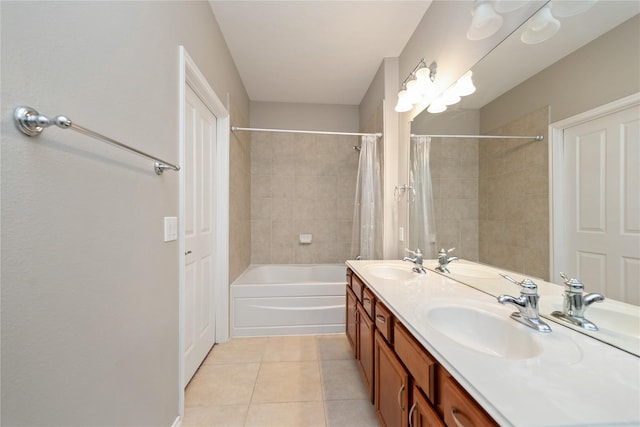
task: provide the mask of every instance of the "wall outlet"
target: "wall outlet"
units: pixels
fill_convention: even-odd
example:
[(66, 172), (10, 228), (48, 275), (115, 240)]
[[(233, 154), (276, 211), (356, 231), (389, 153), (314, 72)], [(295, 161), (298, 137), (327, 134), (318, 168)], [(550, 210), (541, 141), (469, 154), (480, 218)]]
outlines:
[(178, 228), (177, 225), (177, 217), (164, 217), (164, 242), (176, 241), (177, 239)]

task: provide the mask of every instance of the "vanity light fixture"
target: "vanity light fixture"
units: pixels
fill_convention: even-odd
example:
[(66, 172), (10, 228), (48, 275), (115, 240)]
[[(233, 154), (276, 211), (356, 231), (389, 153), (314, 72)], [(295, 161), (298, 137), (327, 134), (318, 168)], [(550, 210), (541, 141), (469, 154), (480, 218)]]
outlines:
[(527, 23), (526, 29), (521, 36), (521, 41), (526, 44), (537, 44), (548, 40), (556, 34), (560, 28), (561, 24), (552, 14), (551, 7), (551, 3), (548, 3), (533, 16)]
[(436, 100), (431, 103), (427, 109), (428, 113), (439, 113), (443, 112), (447, 110), (447, 104), (443, 101), (442, 97), (438, 97)]
[(472, 71), (470, 70), (461, 77), (456, 83), (454, 87), (455, 89), (455, 93), (460, 96), (467, 96), (474, 93), (477, 90), (473, 83), (472, 78)]
[(398, 94), (398, 101), (395, 107), (395, 112), (406, 112), (411, 110), (414, 104), (421, 102), (424, 96), (430, 94), (434, 85), (433, 84), (437, 70), (437, 64), (433, 61), (428, 67), (423, 57), (414, 68), (409, 75), (402, 83), (402, 89)]
[(466, 35), (469, 40), (480, 40), (485, 39), (493, 35), (501, 28), (503, 21), (503, 17), (495, 11), (490, 1), (488, 0), (476, 0), (474, 7), (471, 12), (472, 20)]

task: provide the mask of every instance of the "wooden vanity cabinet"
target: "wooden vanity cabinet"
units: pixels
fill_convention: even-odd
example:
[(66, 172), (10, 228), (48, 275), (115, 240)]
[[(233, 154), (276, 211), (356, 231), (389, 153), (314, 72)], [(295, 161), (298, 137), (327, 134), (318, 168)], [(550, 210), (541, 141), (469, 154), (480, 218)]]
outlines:
[(373, 322), (363, 307), (359, 305), (357, 306), (358, 314), (358, 335), (359, 351), (357, 359), (359, 368), (369, 395), (369, 399), (373, 402), (374, 358), (374, 326)]
[(445, 427), (445, 425), (434, 408), (418, 387), (414, 384), (412, 388), (411, 399), (412, 404), (409, 412), (408, 419), (409, 427)]
[(346, 324), (345, 322), (346, 335), (352, 350), (355, 359), (357, 359), (358, 355), (358, 338), (357, 334), (358, 322), (357, 299), (349, 284), (347, 284), (346, 291)]
[(475, 401), (441, 366), (438, 373), (438, 392), (442, 416), (447, 426), (484, 427), (498, 427), (498, 425)]
[(409, 383), (409, 376), (404, 367), (379, 330), (375, 330), (375, 346), (374, 395), (376, 415), (382, 427), (403, 427), (408, 425)]

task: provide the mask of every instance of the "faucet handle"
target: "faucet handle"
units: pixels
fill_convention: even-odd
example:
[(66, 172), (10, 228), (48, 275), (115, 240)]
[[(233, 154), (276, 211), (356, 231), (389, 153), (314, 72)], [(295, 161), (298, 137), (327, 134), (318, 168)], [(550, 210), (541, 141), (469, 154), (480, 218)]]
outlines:
[(584, 285), (578, 279), (572, 278), (567, 277), (564, 273), (560, 272), (560, 276), (564, 281), (565, 289), (567, 292), (578, 293), (582, 293), (584, 289)]
[(520, 283), (506, 274), (500, 272), (500, 276), (513, 283), (521, 287), (522, 288), (521, 293), (528, 295), (537, 295), (537, 286), (531, 279), (527, 278), (523, 279)]
[(420, 249), (418, 248), (417, 247), (415, 251), (405, 248), (405, 251), (415, 256), (422, 256), (422, 253)]

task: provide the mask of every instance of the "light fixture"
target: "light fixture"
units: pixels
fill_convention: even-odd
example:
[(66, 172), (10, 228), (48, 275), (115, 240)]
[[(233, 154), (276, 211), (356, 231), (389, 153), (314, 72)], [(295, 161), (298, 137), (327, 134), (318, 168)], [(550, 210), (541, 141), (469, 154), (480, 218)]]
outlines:
[(455, 85), (453, 85), (440, 96), (441, 102), (448, 106), (453, 105), (461, 101), (461, 97), (455, 92)]
[(438, 97), (436, 100), (431, 103), (427, 109), (428, 113), (440, 113), (446, 111), (447, 107), (447, 105), (443, 102), (442, 97)]
[(466, 35), (469, 40), (481, 40), (489, 37), (497, 32), (503, 24), (503, 17), (495, 12), (491, 4), (488, 0), (476, 0), (475, 5), (471, 12), (472, 20)]
[(460, 96), (467, 96), (475, 92), (476, 88), (473, 83), (472, 78), (472, 71), (470, 70), (461, 77), (456, 83), (454, 87), (455, 93)]
[(423, 98), (431, 92), (437, 69), (437, 64), (433, 61), (428, 67), (422, 58), (419, 63), (414, 68), (409, 75), (402, 83), (402, 89), (398, 94), (398, 101), (394, 109), (397, 112), (406, 112), (412, 109), (414, 104), (422, 102)]
[(560, 28), (560, 22), (551, 14), (551, 5), (549, 2), (541, 9), (527, 22), (525, 31), (521, 34), (521, 41), (526, 44), (537, 44), (547, 40), (557, 33)]

